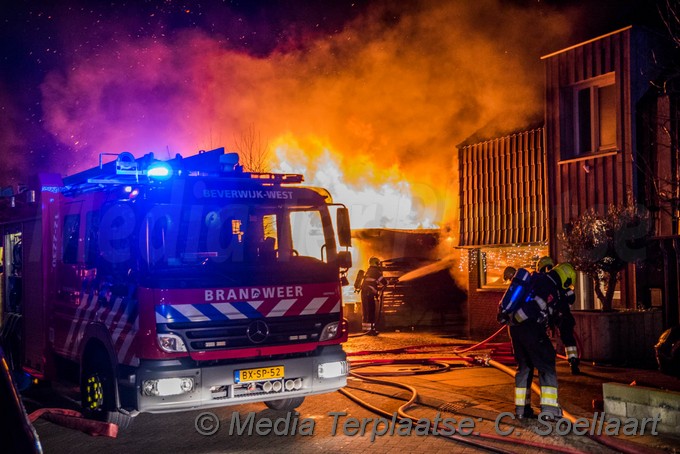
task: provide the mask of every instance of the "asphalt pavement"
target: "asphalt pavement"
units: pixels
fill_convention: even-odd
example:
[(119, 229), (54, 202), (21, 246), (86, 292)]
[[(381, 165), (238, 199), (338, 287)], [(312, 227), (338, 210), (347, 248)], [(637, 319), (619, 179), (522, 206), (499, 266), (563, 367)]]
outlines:
[[(431, 332), (384, 332), (377, 336), (352, 336), (345, 346), (355, 374), (342, 392), (308, 397), (295, 413), (275, 412), (258, 403), (210, 410), (165, 414), (140, 414), (129, 429), (118, 434), (117, 438), (95, 437), (40, 419), (35, 423), (45, 453), (170, 452), (214, 453), (221, 452), (369, 452), (373, 453), (446, 452), (568, 452), (609, 453), (623, 451), (603, 444), (604, 440), (578, 434), (563, 424), (513, 420), (514, 381), (510, 375), (484, 364), (492, 350), (484, 347), (463, 351), (476, 343)], [(581, 375), (571, 376), (567, 362), (558, 361), (559, 402), (574, 417), (592, 419), (595, 412), (601, 409), (602, 383), (613, 382), (680, 391), (680, 380), (652, 370), (606, 367), (583, 363)], [(680, 434), (611, 436), (629, 452), (680, 452)], [(25, 401), (29, 411), (44, 406), (78, 407), (73, 400), (57, 398), (51, 389), (29, 395)], [(534, 408), (538, 410), (538, 397), (533, 397)], [(438, 426), (438, 436), (430, 435)]]

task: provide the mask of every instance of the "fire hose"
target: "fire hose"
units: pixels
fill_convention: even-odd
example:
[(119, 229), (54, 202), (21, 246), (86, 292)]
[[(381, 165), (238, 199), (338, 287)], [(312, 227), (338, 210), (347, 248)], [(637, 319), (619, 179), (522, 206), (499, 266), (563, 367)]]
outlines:
[(80, 412), (74, 410), (57, 408), (42, 408), (33, 412), (29, 415), (29, 419), (33, 424), (39, 417), (67, 428), (79, 430), (87, 434), (94, 436), (104, 436), (112, 438), (116, 438), (118, 433), (118, 427), (116, 424), (84, 418)]
[[(420, 364), (429, 364), (437, 366), (433, 370), (420, 373), (436, 373), (450, 370), (452, 366), (445, 361), (461, 361), (471, 363), (478, 363), (480, 359), (469, 356), (461, 356), (460, 353), (468, 352), (489, 345), (490, 341), (503, 331), (504, 326), (488, 338), (467, 348), (458, 348), (454, 349), (455, 358), (431, 358), (420, 360)], [(372, 378), (371, 375), (413, 375), (413, 373), (362, 373), (350, 372), (350, 375), (363, 380), (381, 384), (403, 388), (411, 391), (412, 396), (407, 403), (399, 407), (398, 414), (403, 418), (416, 421), (418, 420), (405, 412), (416, 400), (418, 396), (416, 389), (408, 385)], [(626, 454), (648, 454), (650, 450), (635, 446), (627, 442), (609, 436), (586, 434), (588, 438), (610, 448)], [(525, 440), (511, 439), (497, 435), (477, 432), (472, 434), (485, 439), (513, 443), (561, 452), (580, 452), (556, 446), (550, 446)], [(351, 361), (352, 368), (363, 367), (371, 365), (404, 364), (413, 364), (415, 360), (403, 359), (369, 359)], [(364, 401), (346, 390), (341, 388), (340, 392), (363, 407), (383, 416), (391, 417), (391, 414)], [(497, 360), (487, 359), (484, 363), (513, 377), (515, 376), (515, 371)], [(428, 346), (420, 345), (382, 351), (375, 351), (371, 353), (391, 353), (400, 352), (413, 353)], [(563, 416), (573, 424), (578, 419), (563, 409)], [(507, 452), (482, 443), (477, 446), (495, 452)], [(446, 437), (469, 444), (470, 440), (464, 438), (460, 440), (461, 436)], [(540, 388), (532, 382), (532, 391), (540, 396)], [(353, 356), (371, 354), (367, 351), (349, 354)], [(437, 346), (444, 346), (452, 344), (433, 344)], [(497, 345), (504, 346), (505, 342)]]
[[(476, 431), (468, 435), (455, 434), (449, 435), (443, 435), (439, 431), (447, 429), (441, 423), (431, 429), (431, 434), (496, 453), (510, 453), (516, 451), (503, 449), (485, 442), (491, 441), (515, 444), (551, 451), (572, 454), (581, 452), (581, 451), (519, 439), (512, 439), (494, 434)], [(406, 389), (411, 393), (410, 399), (398, 408), (397, 413), (402, 419), (417, 423), (421, 419), (409, 414), (406, 410), (414, 404), (418, 398), (418, 391), (410, 385), (372, 378), (367, 374), (361, 374), (354, 372), (350, 372), (351, 376), (374, 383)], [(341, 393), (356, 403), (369, 410), (384, 417), (390, 418), (394, 414), (369, 403), (348, 391), (341, 388)], [(427, 362), (440, 365), (439, 369), (434, 372), (440, 372), (444, 370), (449, 370), (450, 366), (446, 368), (440, 362), (429, 360), (424, 360), (420, 363)], [(469, 435), (485, 440), (486, 441), (474, 441)], [(403, 360), (402, 365), (410, 360)], [(370, 365), (367, 361), (364, 365)], [(386, 364), (384, 361), (379, 364)]]
[[(626, 454), (649, 454), (650, 450), (633, 446), (629, 443), (619, 440), (613, 437), (586, 433), (585, 435), (589, 438), (605, 446)], [(495, 361), (491, 360), (488, 364), (491, 366), (514, 377), (516, 372), (506, 366)], [(563, 409), (563, 416), (573, 424), (578, 419)], [(540, 396), (540, 388), (534, 383), (532, 383), (532, 391)]]

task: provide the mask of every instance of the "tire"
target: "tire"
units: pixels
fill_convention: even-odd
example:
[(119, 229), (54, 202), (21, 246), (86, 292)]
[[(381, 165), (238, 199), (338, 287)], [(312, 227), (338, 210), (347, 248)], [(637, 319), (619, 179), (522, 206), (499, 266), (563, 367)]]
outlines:
[(107, 356), (102, 351), (86, 356), (83, 362), (81, 376), (81, 406), (85, 417), (96, 420), (116, 424), (122, 431), (131, 425), (132, 417), (119, 411), (116, 405), (116, 384), (112, 366), (107, 360)]
[(294, 410), (301, 405), (304, 401), (305, 397), (296, 397), (292, 398), (281, 399), (266, 401), (264, 402), (267, 407), (273, 410), (282, 411), (290, 411)]

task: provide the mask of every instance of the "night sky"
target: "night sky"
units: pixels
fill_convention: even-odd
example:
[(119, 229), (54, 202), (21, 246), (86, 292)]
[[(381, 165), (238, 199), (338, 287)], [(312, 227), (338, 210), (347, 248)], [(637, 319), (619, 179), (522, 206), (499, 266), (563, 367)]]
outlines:
[[(437, 67), (436, 58), (444, 62), (459, 54), (445, 37), (456, 33), (458, 46), (465, 47), (466, 36), (496, 60), (505, 57), (531, 69), (530, 84), (540, 84), (540, 56), (630, 24), (658, 25), (657, 13), (652, 1), (420, 1), (320, 0), (179, 2), (173, 1), (49, 1), (15, 0), (1, 8), (0, 19), (0, 186), (17, 183), (36, 171), (70, 172), (95, 165), (98, 152), (165, 150), (190, 154), (202, 147), (227, 145), (236, 132), (253, 123), (270, 137), (290, 134), (297, 138), (317, 134), (326, 138), (344, 155), (356, 149), (375, 161), (388, 149), (406, 166), (413, 150), (448, 149), (489, 118), (477, 111), (490, 101), (480, 99), (473, 89), (443, 91), (437, 75), (504, 85), (502, 78), (485, 81), (483, 73), (469, 69), (457, 71), (461, 64)], [(435, 110), (443, 111), (440, 130), (428, 131), (419, 116), (431, 117)], [(400, 86), (379, 92), (393, 80), (377, 74), (383, 67), (399, 73)], [(391, 103), (406, 84), (417, 85), (418, 95)], [(423, 131), (421, 135), (402, 135), (390, 142), (390, 131), (404, 131), (413, 126)], [(308, 130), (291, 117), (310, 118)], [(506, 103), (509, 99), (499, 92), (494, 98)], [(372, 146), (359, 149), (369, 136)], [(427, 68), (409, 68), (409, 61)], [(263, 87), (278, 87), (264, 95)], [(420, 101), (431, 110), (419, 111)], [(354, 142), (341, 138), (355, 134)], [(435, 21), (445, 13), (448, 20)], [(360, 95), (372, 102), (352, 98)]]

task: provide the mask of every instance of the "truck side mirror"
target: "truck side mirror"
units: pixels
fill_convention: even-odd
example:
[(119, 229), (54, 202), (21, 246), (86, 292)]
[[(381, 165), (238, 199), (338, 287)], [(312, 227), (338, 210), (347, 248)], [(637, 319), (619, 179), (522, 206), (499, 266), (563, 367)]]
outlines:
[(338, 254), (337, 259), (338, 267), (340, 268), (349, 269), (352, 265), (352, 257), (350, 252), (348, 251), (339, 251)]
[(351, 247), (351, 230), (350, 225), (349, 212), (346, 207), (340, 207), (337, 211), (337, 220), (338, 238), (340, 246), (345, 247)]

